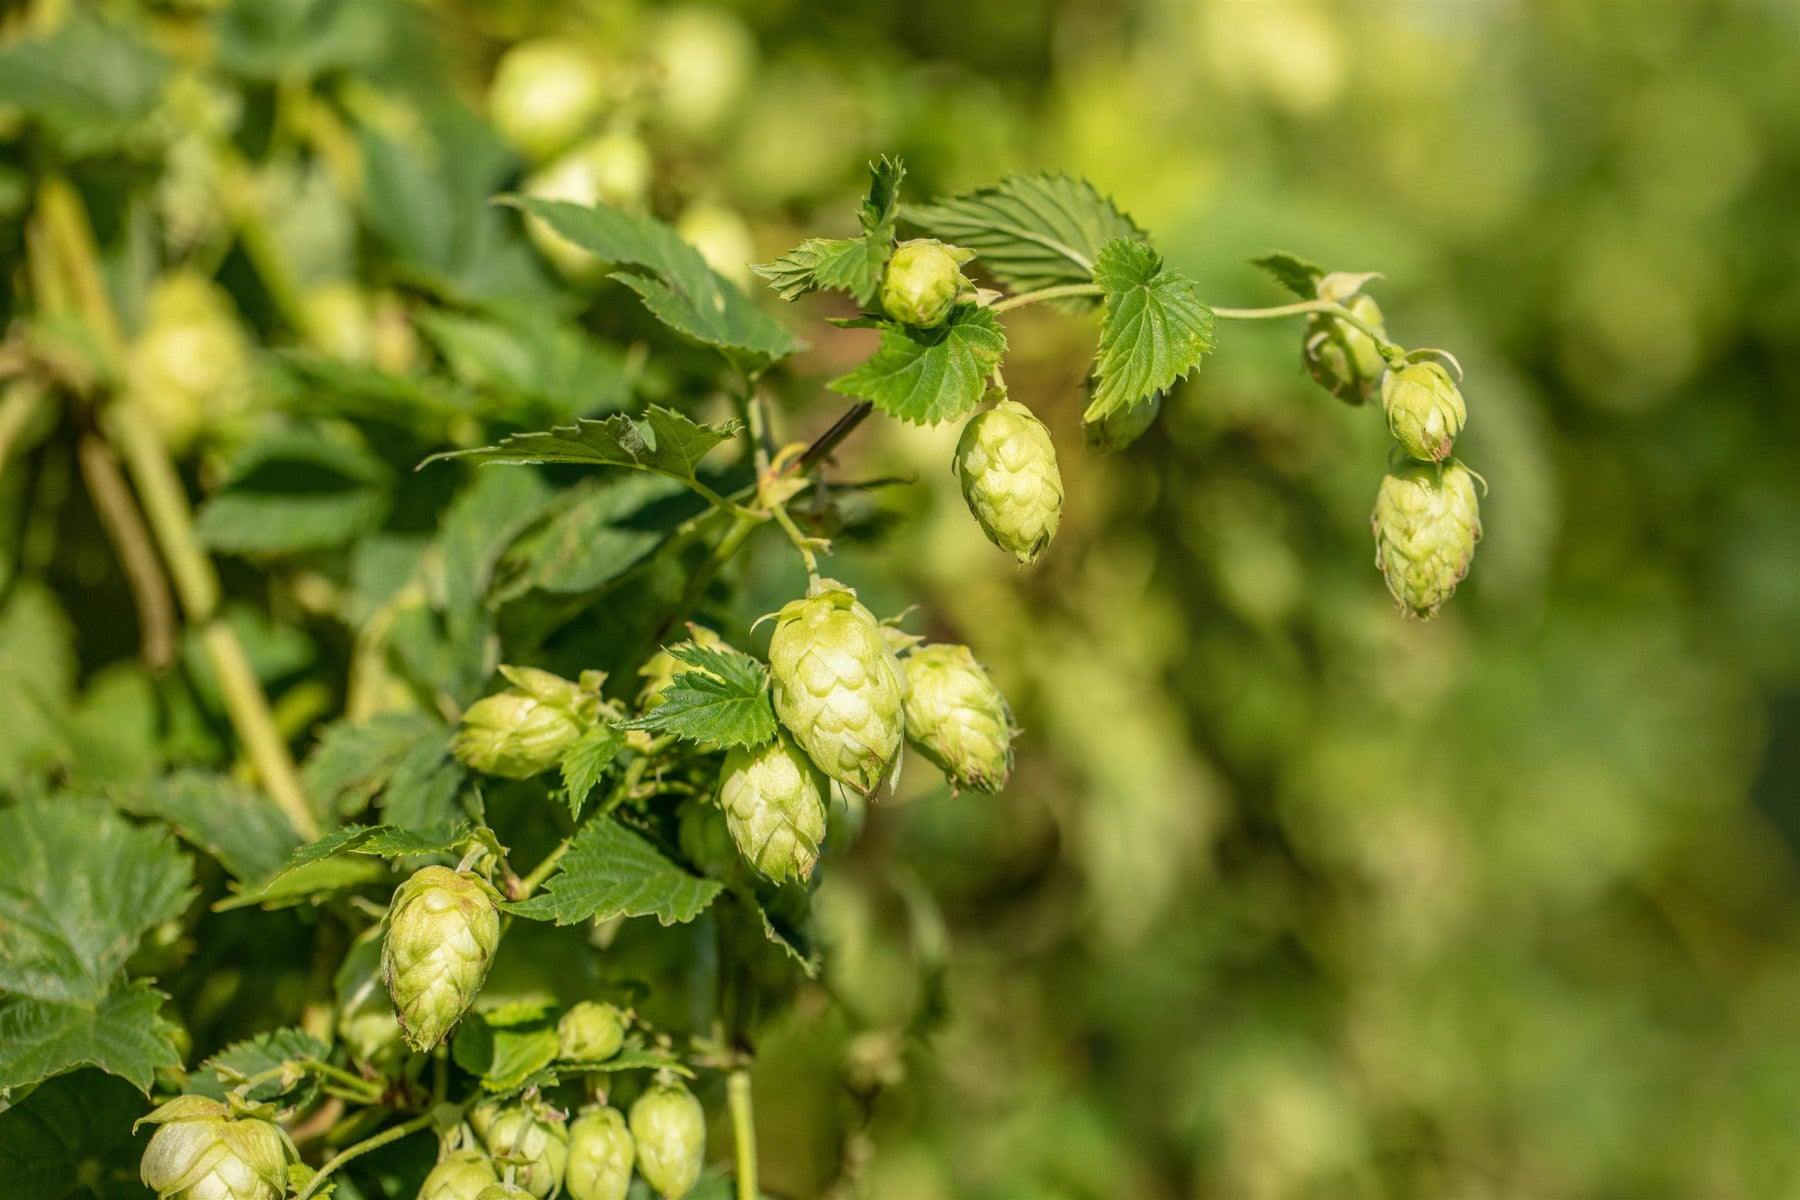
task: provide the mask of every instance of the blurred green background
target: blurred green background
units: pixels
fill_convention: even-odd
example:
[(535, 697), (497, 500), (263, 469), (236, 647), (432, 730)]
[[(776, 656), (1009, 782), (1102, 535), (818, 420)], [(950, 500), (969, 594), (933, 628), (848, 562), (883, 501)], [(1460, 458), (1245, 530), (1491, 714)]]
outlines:
[[(584, 41), (626, 73), (659, 65), (685, 86), (615, 110), (625, 188), (668, 219), (708, 212), (754, 262), (848, 225), (872, 155), (903, 155), (914, 199), (1041, 167), (1090, 176), (1220, 305), (1280, 304), (1282, 294), (1244, 260), (1279, 247), (1339, 269), (1385, 271), (1373, 290), (1400, 340), (1459, 353), (1471, 417), (1458, 451), (1486, 477), (1485, 536), (1469, 579), (1437, 622), (1402, 622), (1374, 571), (1367, 519), (1389, 439), (1377, 415), (1339, 405), (1300, 370), (1297, 324), (1223, 325), (1218, 349), (1139, 443), (1113, 458), (1081, 450), (1078, 410), (1094, 330), (1086, 319), (1034, 312), (1009, 319), (1008, 384), (1052, 425), (1069, 493), (1063, 533), (1039, 565), (1018, 572), (970, 522), (946, 466), (956, 432), (873, 424), (846, 451), (847, 470), (916, 476), (882, 501), (907, 517), (881, 545), (840, 555), (839, 573), (890, 612), (917, 601), (925, 630), (969, 643), (994, 670), (1026, 726), (1015, 780), (1001, 797), (951, 796), (923, 769), (876, 808), (818, 898), (833, 954), (826, 981), (762, 1040), (757, 1076), (764, 1187), (786, 1197), (1800, 1196), (1800, 5), (1779, 3), (912, 0), (668, 8), (622, 0), (480, 4), (363, 5), (307, 44), (317, 61), (265, 63), (271, 80), (355, 74), (347, 108), (387, 128), (481, 108), (496, 56), (523, 37)], [(869, 349), (867, 334), (805, 323), (813, 348), (778, 386), (794, 437), (815, 434), (843, 407), (821, 384)], [(101, 629), (71, 580), (85, 672), (134, 652), (130, 633)], [(218, 36), (253, 62), (256, 34), (292, 6), (235, 6)], [(793, 594), (792, 564), (769, 553), (744, 610)], [(268, 301), (220, 271), (254, 321)]]

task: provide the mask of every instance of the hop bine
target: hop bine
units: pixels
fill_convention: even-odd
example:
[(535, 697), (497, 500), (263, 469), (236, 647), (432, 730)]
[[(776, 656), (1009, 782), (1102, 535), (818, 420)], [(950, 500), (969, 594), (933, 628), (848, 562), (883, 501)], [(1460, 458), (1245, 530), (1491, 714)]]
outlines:
[(465, 711), (451, 747), (456, 756), (468, 766), (484, 773), (512, 779), (526, 779), (557, 766), (563, 751), (598, 720), (598, 690), (602, 677), (589, 671), (579, 685), (540, 669), (502, 665), (498, 670), (513, 686), (477, 701)]
[(1391, 433), (1410, 457), (1426, 462), (1438, 462), (1450, 456), (1455, 440), (1466, 422), (1466, 406), (1460, 391), (1446, 369), (1437, 362), (1420, 362), (1407, 365), (1384, 376), (1381, 388), (1382, 401)]
[(1024, 405), (1004, 400), (970, 419), (960, 437), (953, 462), (968, 506), (988, 538), (1026, 565), (1033, 561), (1053, 539), (1059, 525), (1063, 500), (1063, 488), (1049, 431)]
[(775, 740), (757, 748), (734, 748), (726, 757), (720, 776), (719, 797), (731, 835), (742, 855), (764, 876), (776, 882), (808, 879), (816, 863), (827, 820), (825, 780), (814, 765), (783, 732)]
[(1376, 566), (1383, 571), (1389, 590), (1406, 615), (1424, 618), (1433, 617), (1467, 572), (1481, 530), (1474, 478), (1466, 468), (1454, 460), (1441, 464), (1410, 463), (1387, 475), (1380, 486), (1372, 520), (1376, 544)]
[(965, 645), (931, 644), (914, 649), (903, 661), (906, 679), (906, 733), (911, 744), (943, 771), (955, 790), (966, 787), (990, 794), (998, 792), (1008, 779), (1013, 761), (1012, 742), (1017, 732), (1013, 716), (1002, 693)]
[(277, 1200), (287, 1192), (287, 1168), (296, 1157), (286, 1136), (273, 1122), (253, 1116), (235, 1116), (226, 1104), (196, 1095), (181, 1095), (139, 1120), (159, 1125), (140, 1161), (140, 1179), (161, 1200)]
[(492, 1163), (483, 1152), (473, 1149), (463, 1149), (453, 1153), (436, 1165), (426, 1177), (419, 1191), (417, 1200), (475, 1200), (484, 1190), (499, 1182), (499, 1177)]
[(973, 253), (932, 239), (920, 239), (903, 243), (896, 247), (884, 271), (880, 292), (881, 308), (893, 319), (917, 328), (932, 328), (943, 324), (957, 300), (974, 294), (973, 285), (961, 274), (961, 266), (973, 258)]
[(515, 1105), (492, 1113), (477, 1127), (485, 1146), (498, 1165), (505, 1164), (514, 1167), (514, 1183), (539, 1200), (552, 1196), (563, 1183), (569, 1152), (569, 1130), (564, 1122), (535, 1107)]
[(558, 1021), (559, 1056), (568, 1061), (597, 1062), (610, 1058), (618, 1052), (623, 1043), (624, 1021), (618, 1009), (609, 1004), (583, 1001), (571, 1007)]
[(703, 1108), (687, 1089), (677, 1082), (659, 1082), (640, 1095), (630, 1109), (629, 1125), (636, 1147), (638, 1170), (653, 1189), (668, 1200), (681, 1200), (698, 1181), (704, 1162), (706, 1129)]
[(777, 715), (801, 748), (825, 774), (866, 796), (873, 793), (899, 751), (903, 725), (901, 668), (876, 619), (849, 588), (831, 579), (815, 581), (805, 598), (788, 603), (777, 614), (769, 651), (773, 704)]
[(636, 1150), (635, 1142), (624, 1117), (616, 1108), (603, 1106), (583, 1113), (570, 1126), (569, 1155), (564, 1185), (573, 1200), (623, 1200), (629, 1189)]
[(499, 941), (498, 896), (484, 880), (440, 866), (428, 866), (417, 872), (395, 892), (382, 949), (382, 974), (408, 1044), (422, 1052), (436, 1045), (460, 1019), (480, 989)]

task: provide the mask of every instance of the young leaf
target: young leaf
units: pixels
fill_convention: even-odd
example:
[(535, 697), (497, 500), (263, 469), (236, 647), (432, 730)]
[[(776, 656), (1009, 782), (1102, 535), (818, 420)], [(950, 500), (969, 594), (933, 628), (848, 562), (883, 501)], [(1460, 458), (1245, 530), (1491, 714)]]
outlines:
[(560, 1048), (556, 1024), (546, 1018), (514, 1025), (491, 1021), (482, 1014), (473, 1012), (460, 1024), (452, 1044), (452, 1055), (458, 1066), (479, 1078), (485, 1090), (495, 1093), (512, 1091), (537, 1072), (549, 1067), (556, 1059)]
[(1325, 274), (1324, 268), (1284, 251), (1275, 251), (1250, 260), (1252, 264), (1262, 269), (1290, 291), (1302, 299), (1314, 299), (1317, 295), (1317, 283)]
[(597, 918), (604, 921), (616, 916), (654, 915), (664, 925), (693, 920), (716, 896), (723, 886), (716, 881), (697, 877), (663, 856), (649, 841), (610, 818), (596, 818), (585, 824), (575, 837), (557, 873), (550, 877), (543, 891), (523, 901), (501, 904), (505, 909), (519, 916), (566, 925)]
[[(1116, 238), (1145, 240), (1145, 233), (1089, 182), (1064, 175), (1008, 176), (996, 184), (946, 201), (904, 208), (901, 216), (941, 240), (976, 251), (984, 268), (1000, 282), (1020, 291), (1091, 281), (1103, 245)], [(1086, 300), (1069, 302), (1088, 307)]]
[(607, 768), (625, 745), (624, 734), (618, 729), (603, 722), (587, 730), (564, 751), (560, 766), (572, 816), (577, 818), (588, 795), (603, 776)]
[(1120, 238), (1106, 244), (1096, 265), (1095, 279), (1106, 291), (1106, 309), (1096, 361), (1093, 397), (1083, 415), (1083, 421), (1094, 422), (1161, 392), (1192, 370), (1212, 347), (1212, 311), (1198, 299), (1190, 280), (1165, 266), (1160, 255), (1146, 243)]
[(643, 417), (636, 419), (620, 414), (597, 420), (582, 420), (546, 431), (509, 435), (496, 445), (435, 455), (424, 462), (465, 457), (482, 463), (525, 464), (557, 462), (623, 466), (665, 475), (693, 486), (698, 465), (708, 452), (742, 428), (735, 419), (716, 424), (701, 424), (673, 410), (652, 404)]
[(723, 747), (762, 745), (776, 736), (776, 721), (767, 691), (767, 671), (759, 661), (745, 654), (689, 644), (669, 648), (671, 654), (694, 669), (676, 673), (664, 693), (660, 704), (642, 717), (626, 724), (627, 728), (669, 733), (710, 746)]
[(776, 262), (751, 267), (770, 282), (776, 293), (789, 302), (813, 290), (834, 289), (851, 293), (864, 307), (870, 304), (879, 288), (883, 271), (894, 247), (899, 185), (905, 174), (901, 161), (884, 157), (870, 165), (871, 187), (858, 215), (864, 233), (858, 238), (840, 239), (809, 238)]
[(828, 385), (841, 394), (870, 401), (887, 414), (915, 424), (932, 424), (965, 416), (979, 404), (985, 392), (985, 378), (1006, 352), (1006, 340), (998, 318), (988, 309), (971, 303), (956, 306), (944, 326), (923, 330), (883, 322), (880, 346), (872, 357), (849, 373)]

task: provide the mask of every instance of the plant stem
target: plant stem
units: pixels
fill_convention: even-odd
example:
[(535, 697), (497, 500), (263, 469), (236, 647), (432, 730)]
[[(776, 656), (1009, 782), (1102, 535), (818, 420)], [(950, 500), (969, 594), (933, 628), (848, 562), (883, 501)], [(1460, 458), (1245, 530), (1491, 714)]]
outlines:
[(1387, 339), (1383, 332), (1357, 316), (1344, 306), (1328, 300), (1319, 299), (1266, 308), (1238, 308), (1216, 307), (1211, 309), (1216, 318), (1227, 320), (1268, 320), (1315, 313), (1328, 313), (1337, 319), (1358, 329), (1373, 339), (1384, 358), (1390, 358), (1402, 352), (1402, 348)]
[(343, 1150), (326, 1163), (297, 1195), (296, 1200), (306, 1200), (317, 1192), (327, 1178), (348, 1161), (426, 1128), (432, 1123), (436, 1113), (428, 1111), (400, 1125), (394, 1126)]
[(53, 401), (51, 394), (30, 380), (11, 381), (0, 396), (0, 471), (4, 470), (16, 445), (38, 421), (40, 412)]
[(1104, 289), (1096, 283), (1058, 285), (1015, 294), (993, 304), (990, 311), (998, 314), (1044, 301), (1064, 298), (1104, 296)]
[(690, 577), (688, 583), (676, 605), (659, 629), (655, 640), (659, 644), (673, 626), (691, 612), (724, 565), (733, 558), (752, 532), (761, 524), (764, 518), (759, 514), (738, 510), (734, 522), (708, 557)]
[(811, 580), (816, 582), (819, 577), (816, 557), (809, 540), (799, 529), (786, 509), (785, 504), (775, 504), (770, 506), (770, 511), (776, 522), (783, 530), (801, 555)]
[(79, 438), (76, 449), (78, 463), (92, 503), (123, 570), (136, 607), (140, 629), (140, 655), (148, 669), (159, 673), (174, 664), (176, 652), (176, 615), (174, 601), (147, 528), (113, 454), (102, 439), (88, 432)]
[(866, 419), (873, 410), (873, 404), (865, 401), (853, 406), (788, 466), (791, 472), (803, 474), (809, 472), (826, 459), (838, 445)]
[(733, 1129), (736, 1164), (736, 1200), (758, 1200), (757, 1157), (751, 1079), (747, 1068), (739, 1067), (730, 1072), (727, 1079), (728, 1102)]

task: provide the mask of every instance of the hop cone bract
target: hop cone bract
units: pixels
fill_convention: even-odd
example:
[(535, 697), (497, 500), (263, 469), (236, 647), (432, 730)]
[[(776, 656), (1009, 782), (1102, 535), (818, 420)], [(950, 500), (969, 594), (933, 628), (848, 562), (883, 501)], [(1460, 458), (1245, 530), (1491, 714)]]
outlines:
[(895, 249), (885, 269), (880, 290), (880, 306), (893, 319), (917, 328), (932, 328), (944, 323), (958, 297), (973, 289), (961, 273), (961, 265), (971, 257), (970, 253), (930, 239), (921, 239), (900, 244)]
[(953, 459), (967, 505), (989, 539), (1024, 563), (1031, 563), (1053, 539), (1059, 525), (1063, 500), (1062, 484), (1049, 431), (1024, 405), (1006, 400), (975, 416), (965, 426)]
[(580, 1115), (569, 1127), (569, 1154), (564, 1184), (573, 1200), (623, 1200), (629, 1189), (635, 1155), (635, 1142), (623, 1115), (616, 1109), (604, 1106)]
[(541, 1200), (555, 1193), (563, 1182), (569, 1151), (569, 1132), (566, 1123), (537, 1110), (515, 1105), (495, 1113), (479, 1134), (497, 1166), (513, 1165), (515, 1184)]
[(775, 740), (758, 748), (735, 748), (727, 755), (720, 775), (719, 798), (732, 836), (741, 854), (764, 876), (777, 882), (808, 879), (816, 862), (826, 825), (826, 784), (815, 765), (782, 733)]
[(499, 670), (513, 686), (475, 702), (464, 713), (451, 749), (464, 764), (484, 773), (512, 779), (526, 779), (558, 765), (562, 752), (596, 721), (599, 700), (594, 690), (540, 669), (502, 665)]
[(699, 1103), (686, 1088), (676, 1083), (657, 1083), (639, 1096), (630, 1109), (629, 1128), (635, 1140), (638, 1169), (650, 1186), (668, 1200), (681, 1200), (699, 1179), (704, 1161), (706, 1133), (704, 1111)]
[(1372, 519), (1376, 543), (1376, 566), (1383, 571), (1390, 592), (1408, 615), (1429, 619), (1450, 596), (1466, 573), (1481, 531), (1475, 485), (1471, 473), (1456, 461), (1436, 465), (1411, 463), (1385, 476), (1380, 487)]
[(1012, 767), (1013, 716), (1003, 695), (965, 645), (933, 644), (917, 648), (903, 660), (906, 682), (906, 732), (910, 743), (944, 772), (954, 788), (970, 787), (991, 795), (1003, 787)]
[(560, 1058), (578, 1061), (600, 1061), (611, 1057), (618, 1052), (623, 1042), (624, 1024), (622, 1014), (612, 1005), (582, 1000), (563, 1014), (557, 1025)]
[(856, 600), (855, 592), (834, 580), (819, 580), (810, 589), (807, 597), (789, 603), (777, 613), (769, 653), (775, 712), (797, 742), (824, 774), (867, 796), (873, 793), (899, 750), (903, 724), (901, 668), (873, 614)]
[(499, 923), (493, 890), (476, 876), (440, 866), (423, 867), (397, 889), (391, 905), (382, 950), (382, 974), (409, 1045), (424, 1051), (439, 1043), (467, 1009), (482, 985), (499, 940)]
[(225, 1104), (195, 1095), (181, 1095), (142, 1119), (159, 1125), (140, 1161), (140, 1180), (162, 1200), (277, 1200), (286, 1193), (290, 1145), (274, 1123), (252, 1117), (234, 1118)]
[(499, 1176), (494, 1166), (485, 1154), (478, 1150), (464, 1149), (453, 1153), (436, 1165), (426, 1177), (419, 1191), (417, 1200), (474, 1200), (488, 1187), (499, 1182)]
[[(1304, 332), (1303, 361), (1313, 379), (1333, 395), (1349, 403), (1360, 405), (1373, 398), (1379, 391), (1385, 364), (1375, 340), (1362, 330), (1327, 313), (1312, 313), (1307, 319)], [(1357, 294), (1341, 301), (1350, 312), (1372, 326), (1385, 332), (1384, 317), (1373, 297)]]
[(1436, 362), (1421, 362), (1407, 365), (1384, 376), (1381, 389), (1383, 404), (1391, 433), (1410, 457), (1427, 462), (1441, 461), (1451, 454), (1454, 441), (1466, 422), (1466, 407), (1460, 391), (1446, 369)]

